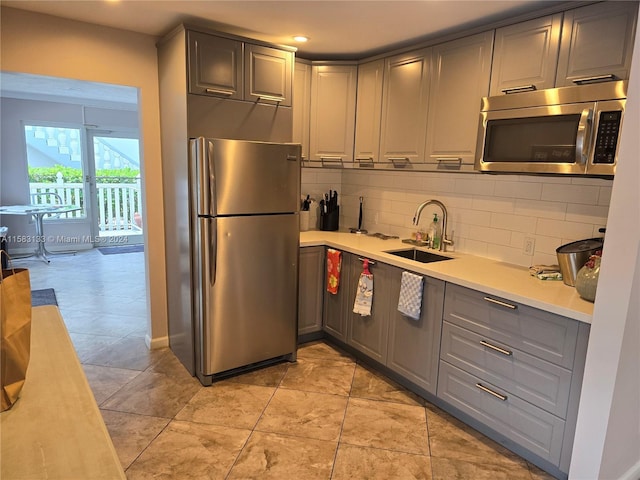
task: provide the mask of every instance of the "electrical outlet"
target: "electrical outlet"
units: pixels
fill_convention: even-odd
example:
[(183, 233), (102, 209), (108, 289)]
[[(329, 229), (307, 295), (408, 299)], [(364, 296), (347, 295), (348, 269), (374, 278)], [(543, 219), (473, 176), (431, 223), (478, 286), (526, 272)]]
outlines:
[(525, 237), (524, 240), (523, 249), (523, 253), (526, 255), (533, 255), (535, 250), (535, 239), (531, 237)]

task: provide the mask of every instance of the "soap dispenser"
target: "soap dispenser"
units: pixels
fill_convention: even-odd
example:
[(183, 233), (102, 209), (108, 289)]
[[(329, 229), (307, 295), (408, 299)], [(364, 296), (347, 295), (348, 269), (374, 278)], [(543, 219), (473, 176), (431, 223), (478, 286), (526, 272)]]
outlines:
[(429, 243), (429, 247), (433, 249), (439, 249), (441, 242), (441, 231), (440, 226), (438, 222), (439, 221), (438, 217), (436, 213), (434, 213), (434, 217), (432, 222), (429, 227), (428, 232)]

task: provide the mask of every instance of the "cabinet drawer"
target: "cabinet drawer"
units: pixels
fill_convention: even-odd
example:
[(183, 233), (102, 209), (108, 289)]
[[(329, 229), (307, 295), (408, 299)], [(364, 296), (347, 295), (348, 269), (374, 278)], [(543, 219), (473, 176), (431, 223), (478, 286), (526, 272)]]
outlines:
[[(463, 412), (478, 420), (490, 428), (537, 455), (549, 461), (555, 465), (559, 464), (565, 425), (564, 421), (520, 399), (445, 362), (441, 361), (440, 365), (437, 396)], [(481, 386), (503, 397), (501, 398), (480, 388)]]
[(441, 358), (451, 364), (464, 370), (549, 412), (562, 418), (566, 415), (571, 379), (571, 371), (490, 339), (444, 321), (443, 328)]
[(478, 334), (569, 369), (573, 367), (573, 362), (579, 322), (480, 292), (448, 283), (446, 287), (444, 320), (472, 331)]

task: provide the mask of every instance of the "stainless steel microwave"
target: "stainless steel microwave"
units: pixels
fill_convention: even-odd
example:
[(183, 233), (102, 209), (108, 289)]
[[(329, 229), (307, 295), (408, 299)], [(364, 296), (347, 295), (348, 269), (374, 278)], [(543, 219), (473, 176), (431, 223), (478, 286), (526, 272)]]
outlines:
[(609, 82), (487, 97), (482, 98), (475, 164), (475, 169), (482, 172), (536, 174), (553, 174), (611, 176), (615, 174), (618, 148), (626, 98), (627, 81)]

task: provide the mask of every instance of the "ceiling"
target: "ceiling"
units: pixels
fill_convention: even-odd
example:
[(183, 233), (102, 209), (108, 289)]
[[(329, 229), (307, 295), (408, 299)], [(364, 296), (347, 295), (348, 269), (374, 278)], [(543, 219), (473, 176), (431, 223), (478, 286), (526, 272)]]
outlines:
[[(182, 22), (200, 23), (225, 32), (276, 44), (297, 46), (298, 51), (296, 55), (308, 59), (351, 59), (362, 58), (426, 40), (543, 9), (567, 1), (531, 0), (341, 0), (293, 0), (283, 1), (261, 0), (179, 0), (2, 0), (2, 6), (31, 11), (161, 37)], [(137, 92), (135, 88), (16, 73), (0, 72), (1, 96), (8, 97), (55, 101), (63, 100), (88, 105), (135, 109), (137, 102)], [(306, 35), (311, 39), (305, 44), (294, 44), (292, 37), (299, 34)]]
[[(297, 0), (282, 1), (262, 0), (185, 0), (181, 1), (167, 0), (56, 0), (2, 0), (2, 5), (161, 37), (182, 21), (204, 22), (219, 30), (272, 43), (297, 46), (300, 57), (312, 59), (361, 58), (432, 37), (439, 36), (544, 8), (561, 2), (534, 0), (384, 0), (371, 1)], [(295, 44), (291, 37), (299, 34), (306, 35), (311, 39), (306, 44)]]

